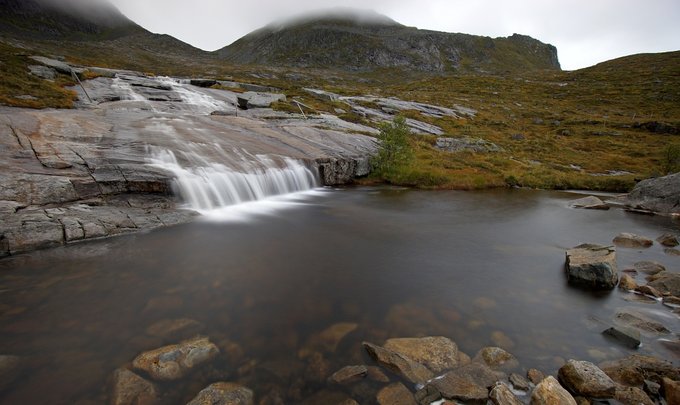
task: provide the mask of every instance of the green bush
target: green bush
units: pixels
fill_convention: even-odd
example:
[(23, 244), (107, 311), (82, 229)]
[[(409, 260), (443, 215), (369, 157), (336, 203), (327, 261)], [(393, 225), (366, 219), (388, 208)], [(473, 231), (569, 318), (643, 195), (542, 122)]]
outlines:
[(668, 174), (675, 173), (680, 171), (680, 145), (676, 144), (672, 144), (667, 146), (664, 150), (664, 154), (662, 160), (662, 170), (664, 174)]
[(414, 152), (409, 140), (410, 131), (403, 117), (396, 117), (393, 122), (381, 124), (378, 138), (381, 142), (377, 155), (373, 159), (371, 163), (374, 174), (384, 178), (388, 178), (410, 163), (414, 157)]

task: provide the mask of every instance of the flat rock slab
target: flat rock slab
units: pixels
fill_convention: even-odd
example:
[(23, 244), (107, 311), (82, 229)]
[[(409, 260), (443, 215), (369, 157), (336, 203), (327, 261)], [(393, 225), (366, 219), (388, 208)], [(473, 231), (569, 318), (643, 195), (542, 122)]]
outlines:
[(613, 243), (617, 246), (629, 248), (645, 248), (649, 247), (653, 245), (653, 241), (649, 238), (631, 233), (621, 233), (613, 239)]
[(409, 358), (398, 353), (364, 341), (362, 344), (371, 358), (377, 362), (380, 366), (401, 377), (415, 384), (423, 384), (434, 377), (434, 373), (421, 364)]
[(618, 277), (615, 248), (610, 246), (604, 246), (592, 244), (582, 244), (570, 249), (566, 253), (566, 269), (568, 281), (571, 283), (597, 289), (612, 289), (617, 285)]
[(439, 336), (440, 337), (406, 338), (393, 338), (386, 341), (384, 348), (396, 352), (425, 366), (435, 373), (439, 374), (447, 370), (455, 368), (459, 365), (459, 357), (458, 348), (456, 344), (448, 338)]
[(594, 196), (590, 196), (582, 198), (570, 202), (569, 205), (574, 208), (592, 209), (601, 210), (608, 210), (610, 207), (599, 198)]

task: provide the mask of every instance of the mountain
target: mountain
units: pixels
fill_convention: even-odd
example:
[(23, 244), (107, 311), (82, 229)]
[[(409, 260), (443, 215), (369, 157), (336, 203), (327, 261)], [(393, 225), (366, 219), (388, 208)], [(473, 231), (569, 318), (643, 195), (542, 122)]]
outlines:
[(332, 68), (355, 71), (366, 71), (384, 68), (399, 68), (429, 72), (464, 71), (499, 72), (544, 69), (560, 70), (556, 48), (527, 36), (515, 34), (506, 38), (493, 38), (463, 34), (432, 31), (405, 26), (377, 13), (344, 9), (303, 16), (292, 20), (274, 23), (253, 32), (216, 52), (220, 58), (234, 63), (260, 65), (276, 65), (296, 67)]
[(11, 34), (15, 36), (37, 39), (54, 40), (78, 40), (111, 39), (146, 31), (127, 18), (108, 2), (96, 0), (0, 0), (0, 8), (2, 12), (0, 16), (0, 32)]

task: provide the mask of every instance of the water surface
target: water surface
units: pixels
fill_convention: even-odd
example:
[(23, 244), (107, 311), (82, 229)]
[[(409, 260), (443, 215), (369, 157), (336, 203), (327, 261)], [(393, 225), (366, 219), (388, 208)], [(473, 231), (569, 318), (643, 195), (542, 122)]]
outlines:
[[(625, 356), (634, 352), (604, 339), (601, 334), (621, 307), (633, 307), (661, 320), (675, 333), (679, 330), (677, 317), (659, 303), (640, 303), (624, 292), (591, 293), (568, 286), (563, 272), (565, 249), (584, 242), (608, 244), (618, 232), (633, 232), (654, 238), (665, 232), (678, 232), (678, 223), (666, 218), (635, 215), (620, 210), (600, 211), (577, 210), (566, 207), (575, 194), (531, 191), (429, 192), (384, 188), (356, 188), (311, 193), (287, 203), (285, 209), (243, 210), (236, 221), (201, 221), (165, 229), (35, 253), (0, 261), (0, 354), (21, 355), (25, 372), (0, 394), (0, 404), (95, 403), (107, 401), (111, 371), (129, 364), (138, 353), (170, 343), (147, 335), (147, 326), (164, 319), (191, 318), (204, 324), (201, 332), (219, 345), (223, 353), (215, 363), (184, 381), (163, 385), (166, 403), (184, 403), (212, 380), (240, 381), (255, 390), (256, 401), (272, 391), (287, 403), (297, 403), (326, 387), (302, 351), (313, 335), (338, 322), (358, 323), (357, 330), (343, 339), (335, 353), (324, 353), (324, 363), (332, 372), (346, 365), (368, 362), (359, 345), (363, 339), (380, 344), (388, 337), (448, 335), (470, 356), (486, 345), (501, 345), (518, 357), (523, 368), (534, 367), (553, 374), (565, 359), (574, 358), (596, 362)], [(675, 272), (679, 258), (666, 255), (657, 243), (647, 250), (618, 248), (618, 264), (622, 270), (641, 260), (656, 260)], [(679, 360), (656, 337), (643, 336), (643, 346), (635, 352)]]

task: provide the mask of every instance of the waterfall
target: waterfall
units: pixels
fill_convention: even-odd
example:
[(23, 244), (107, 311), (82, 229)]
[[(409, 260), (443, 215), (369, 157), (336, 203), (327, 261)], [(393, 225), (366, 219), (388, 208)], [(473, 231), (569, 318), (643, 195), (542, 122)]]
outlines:
[(317, 174), (298, 160), (260, 155), (249, 155), (235, 150), (229, 156), (229, 166), (206, 156), (215, 155), (223, 158), (228, 155), (217, 145), (190, 144), (176, 153), (171, 150), (149, 146), (150, 164), (172, 172), (175, 176), (174, 187), (188, 207), (199, 212), (204, 213), (247, 202), (260, 201), (276, 196), (311, 190), (319, 185)]

